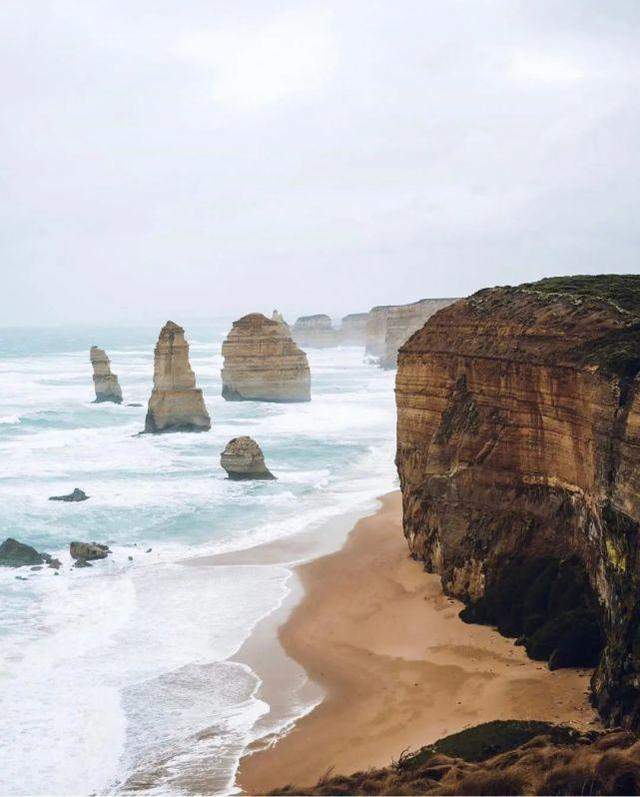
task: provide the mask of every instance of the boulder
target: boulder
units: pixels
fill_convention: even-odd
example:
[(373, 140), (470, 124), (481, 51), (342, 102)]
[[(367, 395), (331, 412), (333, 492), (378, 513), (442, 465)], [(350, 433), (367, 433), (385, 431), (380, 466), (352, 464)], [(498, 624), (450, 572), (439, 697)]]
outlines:
[(145, 432), (152, 433), (175, 432), (193, 432), (206, 431), (211, 428), (211, 421), (205, 405), (202, 390), (196, 387), (195, 376), (189, 362), (189, 346), (184, 336), (184, 329), (169, 320), (161, 330), (154, 354), (154, 385), (149, 401), (145, 425)]
[(54, 501), (73, 502), (79, 502), (87, 500), (89, 498), (84, 491), (76, 487), (71, 493), (65, 495), (59, 496), (53, 496), (48, 499)]
[(306, 355), (293, 341), (288, 327), (259, 313), (252, 313), (234, 322), (232, 328), (222, 346), (224, 360), (222, 372), (222, 397), (230, 401), (305, 402), (310, 400), (310, 373)]
[(94, 345), (90, 350), (90, 359), (93, 369), (93, 378), (96, 397), (94, 402), (98, 403), (105, 402), (122, 403), (122, 393), (117, 376), (111, 372), (109, 358), (104, 350)]
[(69, 547), (71, 557), (75, 560), (81, 560), (86, 561), (102, 559), (106, 558), (111, 551), (107, 545), (94, 542), (89, 543), (85, 542), (72, 541)]
[(230, 440), (221, 455), (221, 464), (231, 480), (276, 479), (266, 466), (263, 453), (259, 445), (250, 436), (242, 436)]
[(0, 566), (5, 567), (16, 567), (38, 565), (42, 564), (45, 560), (45, 555), (38, 552), (33, 547), (18, 541), (12, 538), (7, 538), (0, 546)]

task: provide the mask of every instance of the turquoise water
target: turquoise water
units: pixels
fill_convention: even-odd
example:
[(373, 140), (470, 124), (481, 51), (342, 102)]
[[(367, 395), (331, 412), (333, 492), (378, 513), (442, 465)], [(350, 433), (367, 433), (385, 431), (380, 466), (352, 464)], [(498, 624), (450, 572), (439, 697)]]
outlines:
[[(268, 706), (254, 697), (260, 677), (243, 666), (229, 661), (257, 622), (286, 598), (290, 569), (280, 566), (219, 567), (215, 569), (186, 567), (180, 562), (196, 555), (247, 548), (259, 543), (316, 529), (341, 514), (371, 507), (373, 498), (394, 486), (393, 453), (394, 436), (393, 375), (364, 363), (361, 347), (308, 351), (312, 374), (312, 402), (296, 405), (224, 402), (220, 394), (221, 343), (231, 321), (218, 319), (209, 323), (184, 323), (191, 346), (191, 362), (214, 424), (210, 433), (142, 436), (158, 328), (0, 329), (0, 537), (13, 536), (63, 559), (62, 574), (26, 571), (27, 581), (15, 580), (16, 571), (0, 570), (0, 710), (4, 743), (0, 753), (0, 794), (117, 792), (127, 778), (142, 779), (144, 791), (187, 792), (194, 773), (205, 766), (216, 771), (221, 792), (229, 789), (238, 757)], [(230, 482), (219, 466), (219, 455), (229, 438), (248, 433), (260, 443), (277, 482)], [(120, 381), (126, 402), (142, 404), (141, 408), (94, 403), (88, 351), (93, 343), (106, 349)], [(67, 544), (73, 539), (108, 541), (114, 555), (86, 570), (71, 570)], [(71, 491), (78, 486), (91, 497), (81, 504), (50, 503), (47, 497)]]

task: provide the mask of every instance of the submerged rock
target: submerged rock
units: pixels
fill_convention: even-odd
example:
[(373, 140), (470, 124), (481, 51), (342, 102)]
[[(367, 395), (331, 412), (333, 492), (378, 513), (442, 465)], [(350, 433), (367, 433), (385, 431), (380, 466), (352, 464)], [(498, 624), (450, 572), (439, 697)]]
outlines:
[(270, 479), (276, 479), (266, 466), (263, 453), (260, 447), (251, 437), (242, 436), (230, 440), (221, 455), (221, 465), (228, 474), (229, 478), (233, 480)]
[(87, 500), (89, 498), (84, 491), (76, 487), (72, 492), (72, 493), (60, 496), (53, 496), (48, 499), (54, 501), (75, 502), (79, 502)]
[(97, 403), (106, 402), (111, 402), (119, 404), (122, 402), (122, 393), (117, 376), (111, 372), (109, 358), (104, 350), (94, 345), (90, 350), (90, 359), (93, 369), (93, 378)]
[(111, 551), (107, 545), (94, 542), (89, 543), (87, 542), (71, 541), (69, 548), (71, 557), (75, 560), (81, 560), (86, 561), (104, 559)]
[(597, 663), (592, 682), (595, 703), (608, 722), (640, 729), (640, 605), (638, 595), (640, 520), (640, 275), (603, 275), (553, 278), (526, 285), (483, 290), (438, 312), (400, 348), (396, 383), (397, 419), (397, 463), (402, 491), (404, 532), (412, 555), (441, 576), (444, 590), (466, 602), (464, 620), (494, 624), (504, 635), (519, 637), (532, 657), (549, 661), (551, 667)]
[(145, 425), (145, 432), (155, 433), (168, 432), (189, 432), (206, 431), (211, 428), (211, 421), (205, 405), (202, 390), (196, 387), (195, 375), (189, 363), (189, 346), (184, 336), (184, 329), (169, 320), (162, 329), (155, 348), (154, 365), (154, 385), (149, 401)]
[(222, 372), (222, 395), (226, 400), (235, 401), (252, 400), (270, 402), (305, 402), (310, 400), (310, 373), (306, 355), (293, 341), (288, 327), (259, 313), (252, 313), (234, 322), (232, 328), (222, 346), (224, 361)]
[(0, 546), (0, 566), (5, 567), (18, 567), (42, 564), (45, 560), (45, 555), (40, 553), (33, 547), (12, 538), (7, 538)]

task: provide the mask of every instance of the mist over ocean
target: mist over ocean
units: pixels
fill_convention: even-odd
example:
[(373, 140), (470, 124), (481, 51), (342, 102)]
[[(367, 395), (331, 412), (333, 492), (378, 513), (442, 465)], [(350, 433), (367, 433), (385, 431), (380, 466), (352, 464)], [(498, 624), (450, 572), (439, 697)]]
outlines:
[[(192, 324), (181, 318), (189, 341), (191, 362), (214, 424), (210, 433), (141, 436), (153, 374), (153, 348), (160, 328), (108, 328), (3, 329), (0, 337), (0, 538), (14, 537), (62, 559), (62, 571), (0, 568), (0, 726), (0, 793), (9, 794), (45, 793), (58, 794), (118, 791), (129, 777), (142, 791), (170, 793), (185, 790), (192, 772), (216, 774), (222, 792), (229, 789), (238, 757), (252, 735), (252, 726), (269, 708), (255, 697), (259, 677), (242, 664), (229, 661), (260, 619), (280, 605), (287, 593), (291, 570), (280, 565), (205, 567), (185, 566), (184, 560), (204, 554), (244, 549), (263, 542), (315, 529), (350, 511), (373, 509), (373, 498), (395, 486), (393, 375), (364, 362), (363, 348), (349, 347), (308, 351), (312, 377), (312, 402), (286, 405), (224, 401), (220, 394), (221, 343), (231, 320)], [(219, 455), (228, 440), (244, 433), (257, 439), (277, 482), (230, 482), (219, 465)], [(106, 349), (127, 401), (142, 407), (95, 404), (88, 352), (93, 343)], [(108, 542), (114, 554), (88, 569), (72, 569), (67, 546), (73, 540)], [(80, 504), (49, 502), (49, 496), (69, 492), (77, 486), (91, 498)]]

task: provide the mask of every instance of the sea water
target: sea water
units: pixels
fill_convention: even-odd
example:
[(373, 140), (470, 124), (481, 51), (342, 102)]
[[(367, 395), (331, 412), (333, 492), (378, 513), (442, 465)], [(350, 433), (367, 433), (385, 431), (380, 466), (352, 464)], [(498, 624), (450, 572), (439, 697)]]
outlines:
[[(177, 793), (201, 790), (203, 772), (211, 789), (229, 792), (240, 755), (270, 708), (258, 697), (259, 675), (232, 658), (258, 622), (281, 605), (288, 592), (291, 570), (283, 565), (202, 567), (186, 566), (185, 561), (201, 555), (244, 549), (283, 537), (322, 530), (330, 520), (348, 512), (373, 510), (375, 497), (394, 487), (393, 453), (394, 437), (393, 375), (365, 362), (362, 347), (308, 350), (312, 379), (312, 401), (304, 405), (225, 401), (221, 397), (221, 343), (230, 321), (185, 324), (191, 348), (190, 359), (213, 422), (211, 432), (141, 436), (153, 375), (153, 349), (159, 328), (0, 329), (0, 540), (10, 536), (61, 558), (62, 571), (0, 568), (0, 794), (84, 794), (126, 791)], [(277, 482), (232, 482), (219, 466), (219, 456), (229, 438), (247, 434), (258, 440)], [(88, 349), (92, 344), (105, 348), (122, 387), (125, 405), (95, 404)], [(86, 569), (72, 569), (67, 545), (75, 540), (108, 542), (114, 554)], [(91, 497), (84, 503), (49, 502), (49, 496), (67, 493), (78, 486)]]

